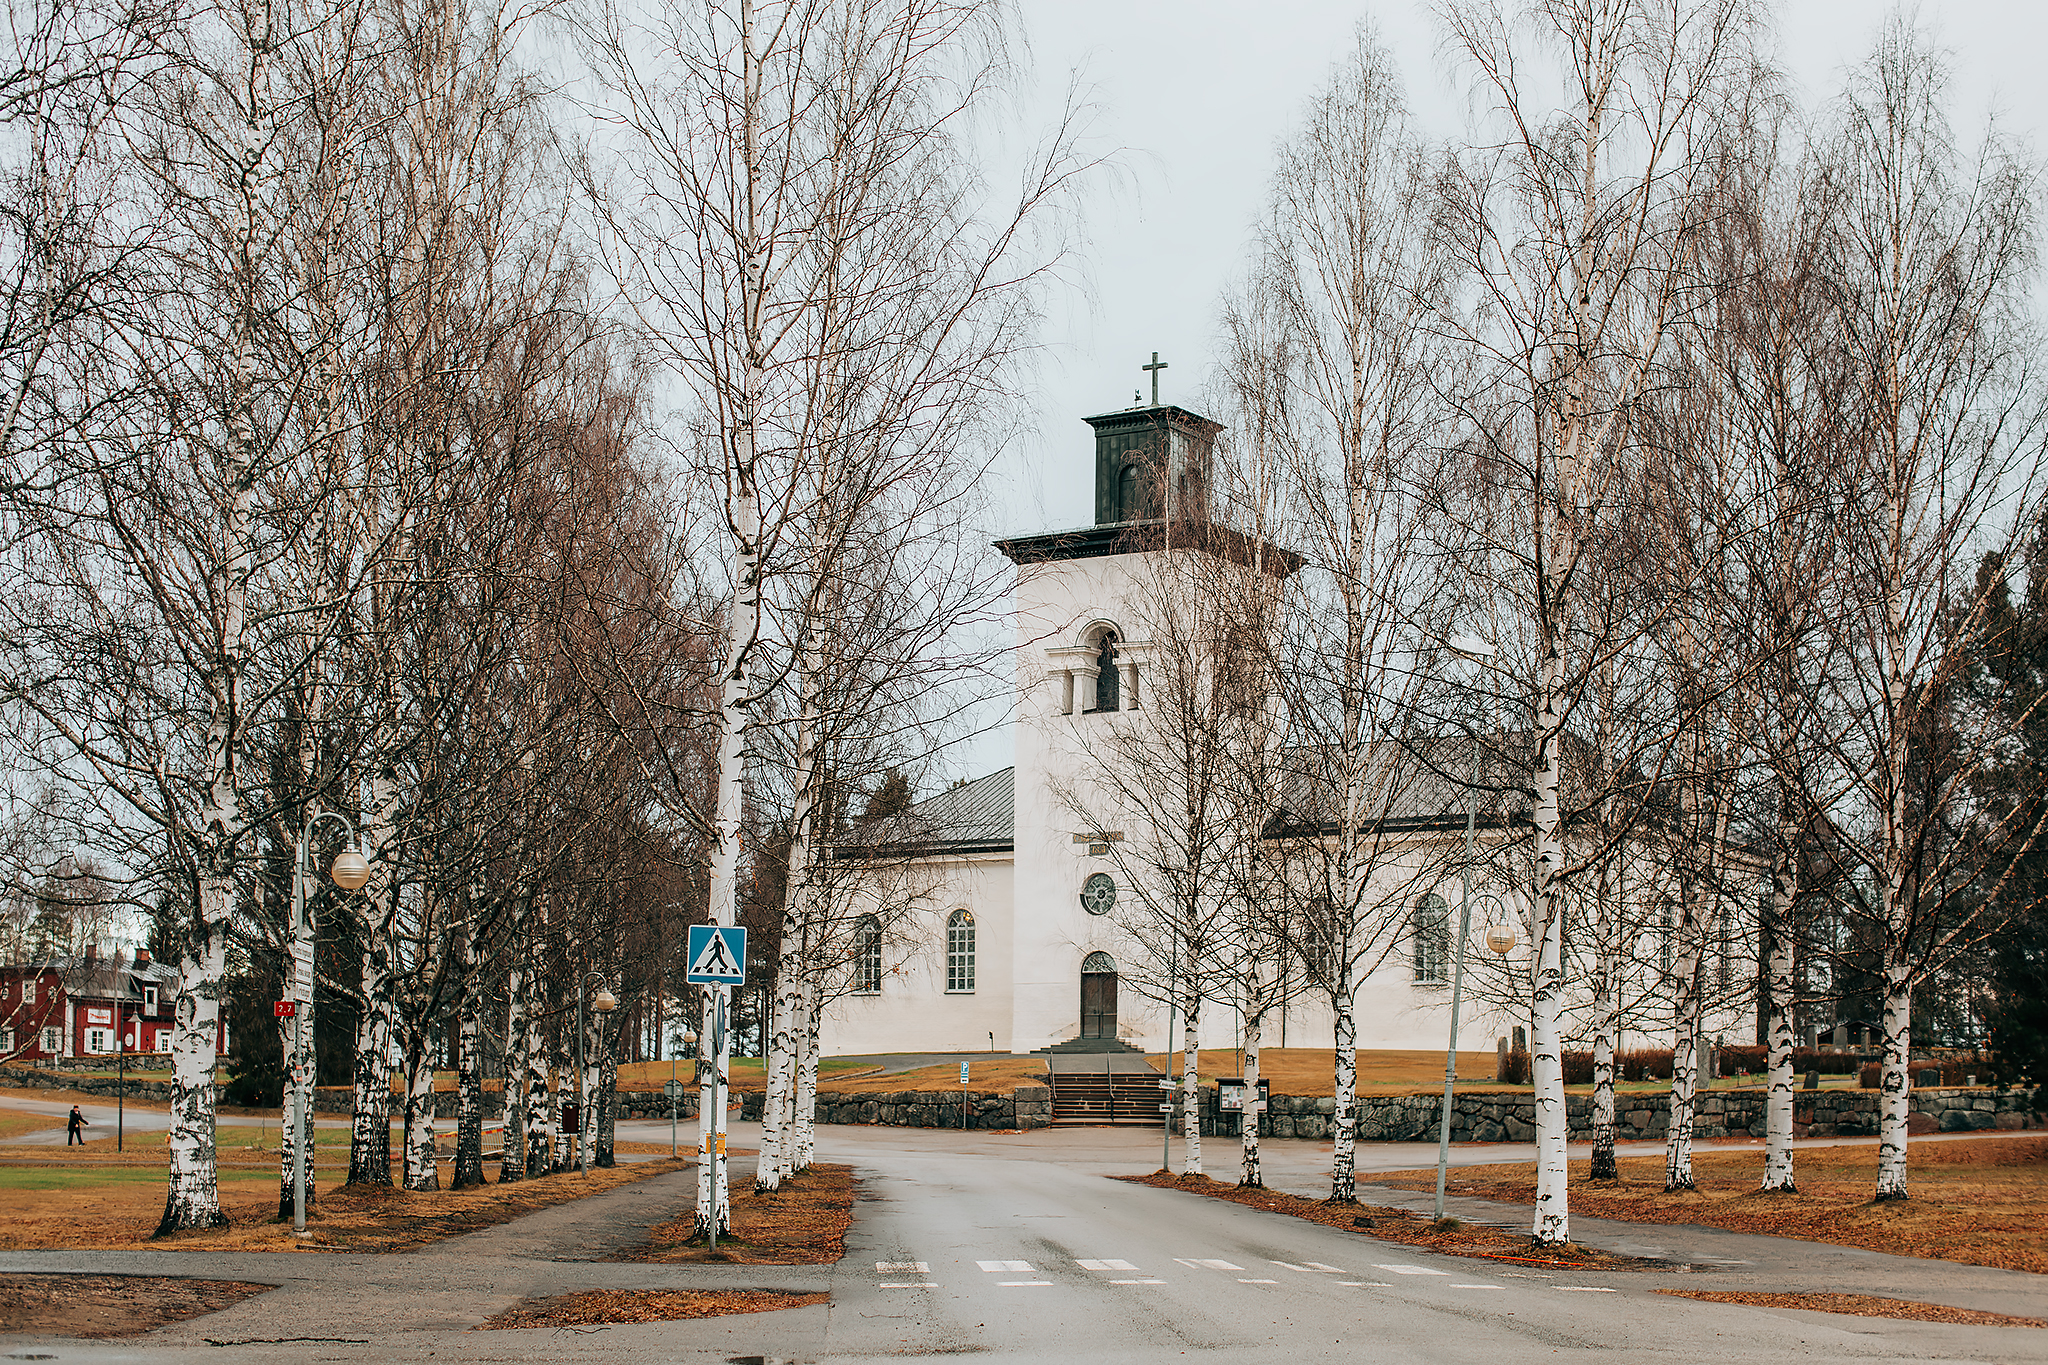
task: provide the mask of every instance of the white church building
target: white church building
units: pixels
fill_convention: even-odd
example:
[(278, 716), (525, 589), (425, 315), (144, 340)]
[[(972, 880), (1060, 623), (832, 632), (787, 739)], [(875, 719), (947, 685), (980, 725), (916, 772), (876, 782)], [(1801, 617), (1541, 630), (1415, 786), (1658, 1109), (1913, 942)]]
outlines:
[[(1139, 948), (1128, 927), (1130, 900), (1116, 814), (1090, 821), (1077, 814), (1074, 793), (1088, 790), (1109, 726), (1144, 710), (1147, 658), (1142, 599), (1161, 580), (1162, 556), (1207, 552), (1166, 546), (1169, 529), (1204, 522), (1208, 463), (1219, 425), (1179, 407), (1153, 405), (1088, 418), (1096, 439), (1096, 525), (997, 542), (1015, 565), (1015, 766), (957, 786), (916, 805), (918, 909), (856, 941), (848, 990), (828, 1005), (820, 1039), (825, 1055), (923, 1051), (1024, 1053), (1061, 1045), (1092, 1051), (1124, 1045), (1155, 1053), (1178, 1046), (1177, 1026), (1165, 1007), (1123, 981)], [(1362, 1049), (1442, 1049), (1449, 1026), (1451, 981), (1449, 953), (1460, 887), (1456, 856), (1447, 856), (1441, 885), (1413, 887), (1413, 910), (1376, 966), (1355, 984), (1356, 1045)], [(1327, 1001), (1305, 990), (1262, 1026), (1264, 1046), (1330, 1047), (1334, 1031)], [(1512, 1005), (1465, 996), (1458, 1046), (1488, 1051), (1518, 1023)], [(1417, 836), (1449, 851), (1464, 837), (1461, 795), (1439, 817), (1415, 821)], [(1204, 1007), (1203, 1046), (1228, 1049), (1238, 1040), (1238, 1011), (1227, 1000)]]

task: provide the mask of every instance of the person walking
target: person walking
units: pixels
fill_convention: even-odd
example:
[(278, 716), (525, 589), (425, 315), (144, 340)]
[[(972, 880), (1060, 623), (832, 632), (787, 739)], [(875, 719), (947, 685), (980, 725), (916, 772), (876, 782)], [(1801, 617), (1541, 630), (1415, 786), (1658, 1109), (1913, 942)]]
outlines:
[(74, 1105), (70, 1111), (67, 1127), (67, 1147), (75, 1143), (83, 1146), (86, 1142), (81, 1129), (90, 1122), (82, 1114), (79, 1106)]

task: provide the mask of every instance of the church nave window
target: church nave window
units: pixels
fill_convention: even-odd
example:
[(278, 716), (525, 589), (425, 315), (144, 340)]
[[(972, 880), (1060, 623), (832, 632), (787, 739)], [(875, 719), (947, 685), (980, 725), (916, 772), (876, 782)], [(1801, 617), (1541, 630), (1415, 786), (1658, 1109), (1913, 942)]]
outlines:
[(1450, 940), (1447, 906), (1442, 897), (1431, 893), (1421, 897), (1415, 909), (1412, 925), (1413, 951), (1413, 979), (1418, 984), (1444, 984), (1448, 978)]
[(962, 909), (952, 913), (947, 922), (946, 937), (946, 990), (950, 993), (969, 993), (975, 990), (976, 943), (974, 918), (969, 911)]
[(881, 988), (882, 972), (882, 937), (879, 922), (873, 915), (861, 917), (855, 928), (851, 957), (852, 969), (850, 988), (854, 994), (878, 994)]

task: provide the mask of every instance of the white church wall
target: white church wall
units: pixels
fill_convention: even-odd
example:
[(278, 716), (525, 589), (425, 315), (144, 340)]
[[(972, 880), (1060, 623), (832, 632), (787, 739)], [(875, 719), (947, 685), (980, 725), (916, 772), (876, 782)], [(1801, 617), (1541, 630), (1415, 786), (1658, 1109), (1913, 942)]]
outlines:
[[(908, 914), (885, 949), (881, 989), (873, 994), (846, 994), (828, 1004), (820, 1037), (824, 1055), (915, 1052), (986, 1052), (990, 1047), (1010, 1051), (1013, 899), (1012, 861), (1005, 853), (930, 860), (923, 868), (930, 880), (926, 906)], [(962, 909), (974, 915), (976, 952), (974, 990), (947, 991), (947, 922), (954, 911)]]

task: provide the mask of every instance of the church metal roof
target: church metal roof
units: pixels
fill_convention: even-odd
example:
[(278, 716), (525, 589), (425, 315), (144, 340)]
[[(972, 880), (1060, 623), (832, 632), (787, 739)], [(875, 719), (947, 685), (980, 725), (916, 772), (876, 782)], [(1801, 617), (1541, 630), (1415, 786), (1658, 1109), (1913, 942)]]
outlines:
[(887, 821), (875, 842), (860, 850), (842, 850), (841, 856), (879, 856), (889, 854), (927, 856), (1014, 851), (1014, 768), (1006, 768), (934, 794)]

